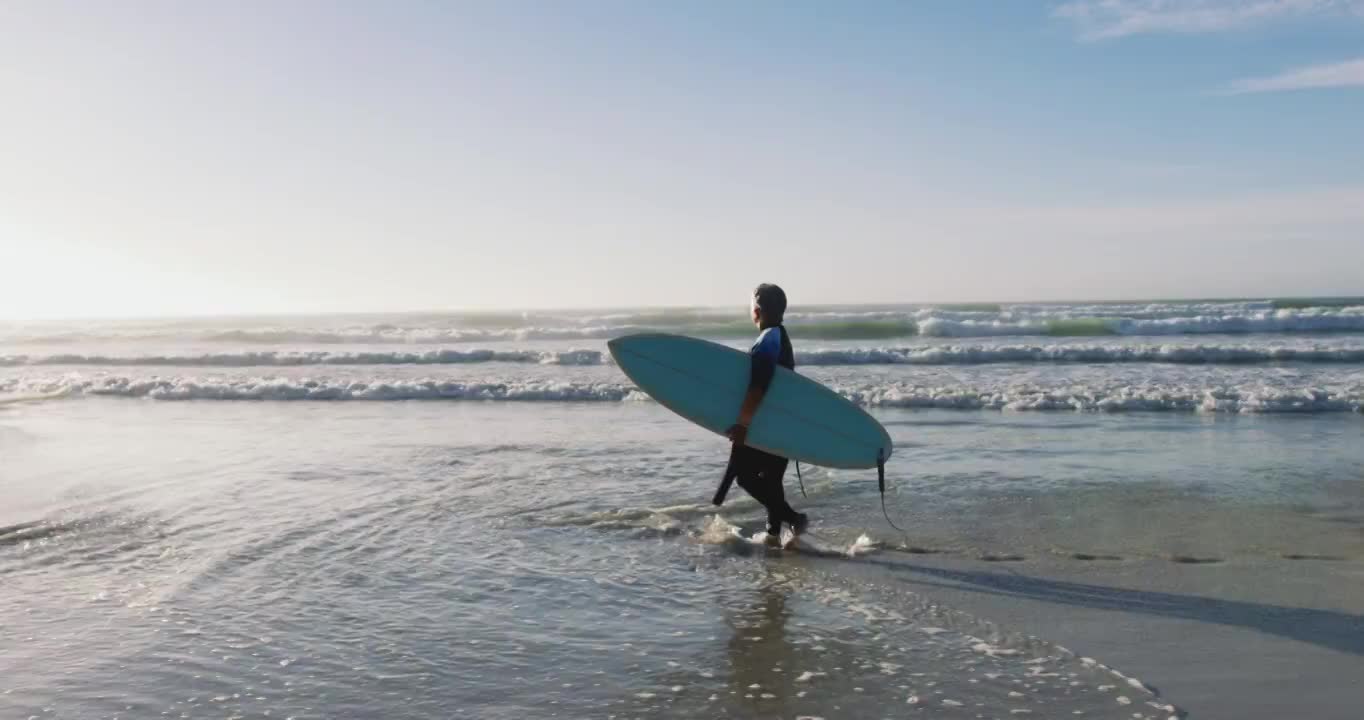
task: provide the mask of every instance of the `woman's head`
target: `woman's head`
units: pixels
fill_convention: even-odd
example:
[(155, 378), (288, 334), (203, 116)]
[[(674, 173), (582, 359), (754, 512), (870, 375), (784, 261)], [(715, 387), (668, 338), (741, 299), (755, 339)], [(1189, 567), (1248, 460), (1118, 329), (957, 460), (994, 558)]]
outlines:
[(760, 327), (769, 327), (782, 324), (787, 304), (786, 294), (778, 285), (765, 283), (759, 285), (754, 291), (752, 301), (752, 309), (753, 321)]

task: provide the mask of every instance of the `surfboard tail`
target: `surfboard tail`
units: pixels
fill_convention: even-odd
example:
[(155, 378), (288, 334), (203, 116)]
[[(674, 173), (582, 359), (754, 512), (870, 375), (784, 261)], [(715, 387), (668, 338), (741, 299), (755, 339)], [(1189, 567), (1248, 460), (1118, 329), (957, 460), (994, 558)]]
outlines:
[(723, 476), (719, 486), (711, 502), (716, 506), (722, 505), (733, 482), (737, 477), (738, 471), (737, 467), (738, 451), (738, 444), (732, 446), (730, 456)]

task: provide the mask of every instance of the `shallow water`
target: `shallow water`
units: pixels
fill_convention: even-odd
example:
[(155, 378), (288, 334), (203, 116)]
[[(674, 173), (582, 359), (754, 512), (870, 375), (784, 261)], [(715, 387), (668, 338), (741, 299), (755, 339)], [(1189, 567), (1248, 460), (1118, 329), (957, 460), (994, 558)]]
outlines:
[[(919, 713), (947, 717), (1168, 717), (1186, 712), (1155, 677), (1127, 678), (1118, 664), (935, 601), (932, 584), (968, 583), (998, 595), (1231, 624), (1357, 653), (1353, 594), (1364, 559), (1363, 415), (1364, 343), (1359, 334), (1069, 338), (844, 338), (796, 343), (811, 362), (800, 370), (866, 404), (897, 442), (888, 470), (885, 520), (873, 473), (804, 468), (804, 492), (789, 472), (787, 496), (815, 519), (801, 552), (772, 551), (752, 542), (763, 513), (737, 489), (722, 510), (707, 504), (726, 458), (727, 445), (637, 395), (605, 355), (597, 329), (699, 322), (667, 313), (657, 317), (345, 319), (272, 321), (271, 336), (254, 320), (0, 327), (0, 717), (121, 718), (162, 717), (862, 717)], [(1013, 569), (1029, 565), (1126, 573), (1138, 588), (1152, 569), (1240, 568), (1247, 584), (1293, 577), (1310, 592), (1283, 608), (1043, 581)], [(1143, 322), (1277, 312), (1270, 304), (931, 310), (833, 310), (801, 320), (849, 327), (870, 320), (1018, 323), (1112, 313)], [(996, 572), (942, 570), (927, 560), (984, 560)], [(439, 333), (472, 331), (478, 343), (423, 344)], [(1348, 305), (1292, 311), (1353, 321)], [(549, 324), (548, 338), (524, 329)]]
[[(879, 410), (901, 449), (891, 466), (888, 511), (911, 535), (899, 536), (880, 518), (874, 478), (864, 473), (806, 472), (807, 499), (794, 500), (817, 518), (809, 545), (828, 554), (771, 552), (733, 535), (761, 527), (760, 513), (738, 493), (719, 515), (704, 503), (724, 460), (723, 446), (652, 404), (156, 403), (87, 398), (12, 405), (0, 411), (6, 501), (0, 513), (0, 625), (6, 629), (0, 695), (6, 717), (272, 716), (277, 717), (439, 717), (458, 710), (479, 716), (857, 716), (909, 700), (962, 716), (1083, 711), (1097, 717), (1159, 716), (1167, 701), (1047, 643), (954, 612), (896, 587), (892, 573), (843, 572), (839, 567), (868, 561), (913, 562), (909, 548), (1000, 559), (1043, 553), (1261, 563), (1291, 554), (1364, 559), (1364, 494), (1347, 476), (1361, 461), (1359, 444), (1341, 440), (1360, 426), (1334, 418), (1000, 414)], [(882, 547), (838, 561), (864, 534)]]

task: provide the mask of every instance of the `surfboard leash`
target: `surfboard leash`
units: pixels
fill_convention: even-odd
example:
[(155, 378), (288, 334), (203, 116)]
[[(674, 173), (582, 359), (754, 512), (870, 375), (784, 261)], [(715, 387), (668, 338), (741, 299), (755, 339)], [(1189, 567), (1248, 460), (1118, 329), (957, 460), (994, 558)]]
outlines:
[(896, 525), (889, 515), (885, 502), (885, 464), (884, 447), (878, 450), (877, 462), (878, 478), (878, 486), (880, 497), (880, 501), (884, 516), (890, 526), (901, 533), (907, 535), (906, 531)]
[(803, 485), (803, 479), (801, 475), (799, 460), (795, 460), (795, 464), (798, 480), (799, 485), (802, 493), (802, 498), (808, 499), (808, 496)]

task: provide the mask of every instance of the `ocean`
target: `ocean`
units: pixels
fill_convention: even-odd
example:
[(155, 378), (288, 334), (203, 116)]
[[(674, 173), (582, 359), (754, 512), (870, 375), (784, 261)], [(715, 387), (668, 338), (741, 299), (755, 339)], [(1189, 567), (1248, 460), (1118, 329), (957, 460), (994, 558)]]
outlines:
[[(787, 473), (787, 497), (814, 521), (800, 551), (775, 551), (750, 542), (764, 515), (737, 487), (722, 509), (708, 504), (727, 457), (727, 445), (648, 400), (613, 366), (604, 341), (625, 333), (659, 329), (745, 346), (755, 333), (741, 308), (0, 323), (0, 718), (1046, 717), (1149, 718), (1227, 716), (1193, 684), (1178, 645), (1156, 663), (1117, 638), (1123, 623), (1078, 632), (1064, 618), (1084, 611), (1242, 633), (1358, 668), (1364, 651), (1364, 298), (1311, 299), (793, 308), (787, 320), (800, 371), (866, 406), (895, 438), (883, 515), (874, 472), (805, 468)], [(1304, 700), (1276, 691), (1256, 707), (1299, 707)], [(1048, 624), (1005, 610), (1026, 605), (1061, 620)], [(993, 606), (955, 601), (962, 587)]]

